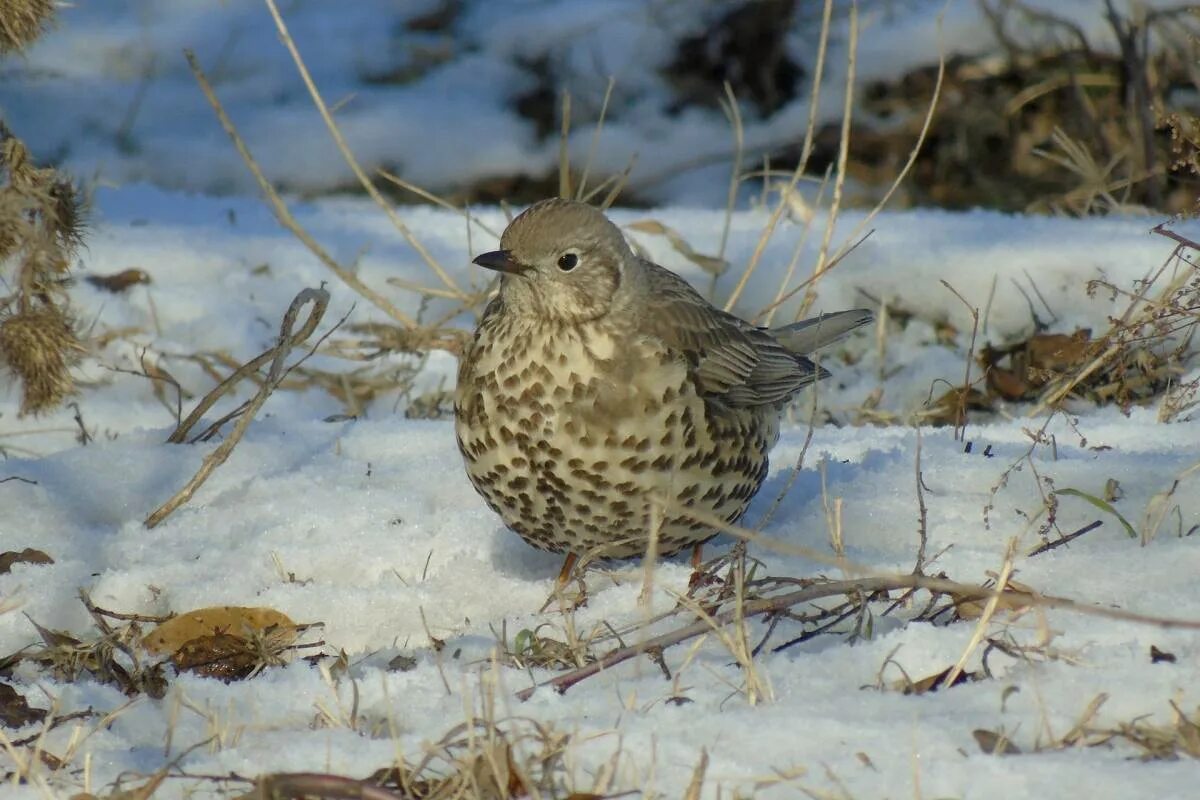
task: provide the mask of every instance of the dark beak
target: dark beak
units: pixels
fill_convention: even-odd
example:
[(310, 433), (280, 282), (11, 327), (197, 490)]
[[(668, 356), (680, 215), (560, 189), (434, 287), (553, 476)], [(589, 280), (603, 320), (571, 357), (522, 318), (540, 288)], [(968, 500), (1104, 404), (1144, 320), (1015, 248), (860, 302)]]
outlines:
[(481, 254), (474, 259), (474, 263), (483, 267), (507, 274), (519, 275), (526, 271), (527, 267), (521, 264), (513, 258), (511, 252), (506, 250), (498, 250)]

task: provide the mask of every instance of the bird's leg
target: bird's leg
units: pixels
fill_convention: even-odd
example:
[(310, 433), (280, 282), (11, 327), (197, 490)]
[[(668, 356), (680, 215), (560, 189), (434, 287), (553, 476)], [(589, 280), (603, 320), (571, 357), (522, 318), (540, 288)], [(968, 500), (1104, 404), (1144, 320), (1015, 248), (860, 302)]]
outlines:
[(704, 583), (704, 576), (701, 571), (701, 566), (703, 562), (703, 543), (694, 545), (691, 558), (692, 572), (689, 578), (688, 587), (689, 595)]
[(691, 559), (692, 571), (688, 584), (689, 594), (699, 589), (720, 583), (719, 579), (713, 574), (703, 570), (703, 543), (694, 546)]
[(557, 579), (557, 586), (561, 588), (570, 580), (573, 570), (578, 558), (577, 554), (572, 552), (567, 554)]
[(572, 577), (575, 566), (578, 560), (578, 555), (574, 553), (568, 553), (550, 595), (538, 612), (543, 612), (557, 601), (560, 608), (564, 608), (568, 605), (572, 609), (585, 605), (587, 600), (586, 585), (580, 578), (580, 593), (572, 598), (567, 597), (564, 590)]

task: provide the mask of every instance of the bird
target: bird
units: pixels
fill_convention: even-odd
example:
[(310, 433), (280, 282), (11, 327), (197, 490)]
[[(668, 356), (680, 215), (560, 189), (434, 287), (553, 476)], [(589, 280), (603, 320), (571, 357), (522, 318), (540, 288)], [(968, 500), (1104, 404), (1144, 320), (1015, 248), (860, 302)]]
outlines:
[(472, 262), (500, 274), (499, 291), (487, 305), (460, 360), (454, 399), (456, 440), (471, 484), (506, 525), (533, 547), (565, 555), (558, 585), (568, 582), (578, 557), (629, 558), (645, 554), (655, 527), (658, 554), (666, 556), (693, 547), (693, 566), (699, 568), (702, 544), (721, 532), (687, 514), (692, 509), (733, 524), (741, 517), (769, 474), (768, 452), (778, 438), (782, 411), (802, 388), (830, 374), (805, 355), (873, 320), (867, 308), (836, 312), (770, 330), (714, 307), (678, 274), (635, 254), (619, 228), (600, 210), (581, 202), (555, 198), (535, 203), (513, 219), (501, 235), (499, 249), (479, 255)]

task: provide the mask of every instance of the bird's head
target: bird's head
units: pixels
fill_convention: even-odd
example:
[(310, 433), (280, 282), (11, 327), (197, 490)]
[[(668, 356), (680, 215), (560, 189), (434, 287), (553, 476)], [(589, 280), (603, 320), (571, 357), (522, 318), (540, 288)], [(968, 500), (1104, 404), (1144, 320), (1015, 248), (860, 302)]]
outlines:
[(571, 322), (579, 322), (601, 317), (612, 309), (630, 272), (638, 263), (620, 231), (602, 212), (584, 203), (557, 199), (537, 202), (514, 219), (502, 234), (499, 250), (480, 254), (473, 263), (502, 273), (501, 294), (507, 312)]

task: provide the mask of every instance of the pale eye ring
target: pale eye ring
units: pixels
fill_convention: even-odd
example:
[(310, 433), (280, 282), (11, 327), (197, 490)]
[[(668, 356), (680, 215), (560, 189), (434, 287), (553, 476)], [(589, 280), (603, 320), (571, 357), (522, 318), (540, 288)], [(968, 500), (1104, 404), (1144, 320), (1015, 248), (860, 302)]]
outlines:
[(569, 252), (563, 255), (558, 259), (557, 266), (561, 271), (568, 272), (574, 269), (578, 263), (578, 256), (574, 253)]

